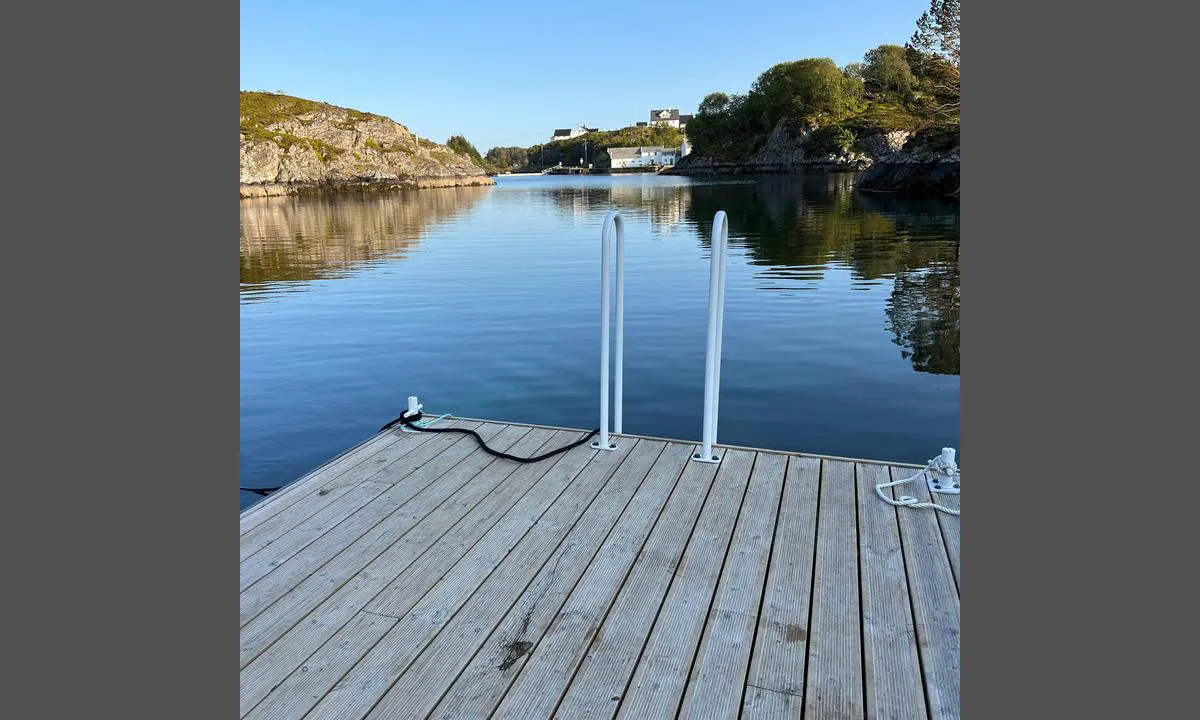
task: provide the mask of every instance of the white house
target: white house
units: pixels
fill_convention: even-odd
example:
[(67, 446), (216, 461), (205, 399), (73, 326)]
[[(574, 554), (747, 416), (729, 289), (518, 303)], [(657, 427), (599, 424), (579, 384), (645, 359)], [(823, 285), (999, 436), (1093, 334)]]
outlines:
[(611, 168), (616, 169), (644, 167), (658, 167), (674, 165), (679, 157), (679, 149), (660, 146), (641, 146), (637, 147), (614, 147), (607, 150), (611, 160)]
[(687, 123), (692, 117), (692, 115), (681, 115), (678, 109), (674, 108), (665, 108), (667, 109), (650, 110), (649, 121), (649, 125), (666, 125), (681, 129), (685, 129)]
[(581, 125), (575, 128), (561, 129), (555, 129), (550, 142), (572, 139), (583, 135), (589, 132), (596, 132), (598, 129), (590, 128)]

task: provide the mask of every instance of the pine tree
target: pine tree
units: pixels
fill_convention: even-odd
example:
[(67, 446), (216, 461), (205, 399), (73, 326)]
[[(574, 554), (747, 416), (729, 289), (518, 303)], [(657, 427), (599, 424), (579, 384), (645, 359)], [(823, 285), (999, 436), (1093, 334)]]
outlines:
[(921, 52), (939, 54), (947, 58), (957, 67), (960, 62), (960, 0), (931, 0), (929, 10), (923, 13), (917, 21), (917, 28), (909, 42), (909, 46)]

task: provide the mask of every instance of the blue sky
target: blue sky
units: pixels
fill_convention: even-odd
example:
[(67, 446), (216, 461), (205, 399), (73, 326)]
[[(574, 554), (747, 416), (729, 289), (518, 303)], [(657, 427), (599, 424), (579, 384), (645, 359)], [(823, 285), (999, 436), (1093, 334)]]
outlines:
[(708, 92), (744, 93), (759, 74), (776, 63), (812, 57), (830, 57), (840, 65), (861, 60), (867, 50), (884, 43), (904, 44), (929, 0), (725, 0), (569, 2), (452, 0), (448, 2), (293, 0), (289, 1), (241, 0), (240, 89), (276, 91), (388, 116), (420, 135), (443, 143), (451, 134), (464, 134), (482, 153), (494, 146), (526, 146), (548, 140), (554, 129), (581, 125), (611, 130), (645, 120), (650, 108), (675, 107), (689, 114)]

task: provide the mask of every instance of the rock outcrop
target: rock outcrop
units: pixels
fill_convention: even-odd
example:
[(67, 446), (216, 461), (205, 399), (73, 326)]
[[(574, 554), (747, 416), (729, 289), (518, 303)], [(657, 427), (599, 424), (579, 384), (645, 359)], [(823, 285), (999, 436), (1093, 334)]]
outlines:
[(419, 138), (402, 125), (386, 117), (284, 95), (242, 92), (240, 147), (241, 198), (351, 190), (380, 191), (403, 189), (494, 184), (494, 180), (468, 157), (439, 144)]
[(812, 138), (817, 129), (809, 127), (795, 129), (785, 117), (776, 124), (763, 146), (747, 160), (741, 161), (699, 156), (694, 153), (683, 158), (671, 169), (664, 170), (662, 174), (693, 175), (794, 173), (840, 171), (855, 172), (864, 170), (871, 166), (875, 155), (897, 151), (910, 136), (904, 130), (881, 133), (861, 139), (857, 144), (860, 150), (831, 150), (815, 147)]
[(892, 192), (909, 195), (959, 197), (960, 181), (960, 146), (956, 136), (951, 143), (918, 144), (880, 157), (857, 180), (856, 185), (861, 191)]
[(757, 174), (823, 172), (860, 172), (855, 184), (861, 190), (917, 195), (959, 197), (959, 146), (957, 129), (915, 134), (902, 130), (895, 130), (858, 137), (852, 150), (831, 150), (815, 137), (819, 129), (809, 128), (794, 129), (786, 119), (781, 119), (773, 129), (764, 145), (747, 160), (742, 161), (700, 156), (694, 153), (683, 158), (672, 168), (665, 170), (661, 174), (690, 175)]

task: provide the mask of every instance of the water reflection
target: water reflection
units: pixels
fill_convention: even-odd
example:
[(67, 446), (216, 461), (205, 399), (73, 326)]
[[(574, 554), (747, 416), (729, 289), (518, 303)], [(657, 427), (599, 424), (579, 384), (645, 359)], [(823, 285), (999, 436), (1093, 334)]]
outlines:
[(622, 215), (631, 219), (645, 219), (649, 221), (652, 233), (659, 235), (672, 235), (687, 219), (687, 213), (691, 200), (691, 187), (673, 178), (656, 183), (657, 178), (646, 178), (647, 183), (634, 182), (638, 179), (617, 177), (610, 185), (603, 185), (547, 188), (546, 195), (560, 213), (580, 223), (588, 221), (593, 213), (615, 209), (621, 211)]
[(834, 174), (811, 176), (766, 178), (758, 182), (737, 185), (696, 183), (689, 186), (688, 219), (706, 230), (699, 234), (703, 245), (710, 243), (707, 228), (717, 210), (725, 210), (729, 217), (731, 245), (744, 247), (750, 264), (764, 267), (759, 274), (763, 290), (793, 292), (817, 289), (830, 267), (847, 266), (858, 287), (869, 287), (889, 278), (895, 282), (886, 310), (887, 324), (903, 354), (919, 372), (959, 375), (959, 322), (958, 205), (938, 200), (921, 202), (854, 191), (852, 175)]
[(910, 360), (915, 370), (936, 374), (960, 375), (959, 354), (960, 335), (959, 312), (960, 300), (959, 265), (955, 262), (934, 265), (925, 269), (906, 271), (898, 274), (885, 312), (888, 318), (888, 327), (895, 335), (894, 342), (902, 347), (902, 355)]
[[(711, 219), (718, 209), (729, 213), (732, 251), (729, 258), (721, 439), (732, 444), (921, 463), (939, 448), (959, 445), (959, 222), (957, 205), (863, 194), (848, 176), (695, 179), (654, 176), (501, 178), (496, 186), (348, 197), (241, 200), (241, 486), (272, 487), (289, 482), (368, 436), (394, 415), (408, 394), (420, 394), (433, 410), (507, 421), (594, 428), (598, 382), (597, 241), (604, 213), (618, 208), (628, 224), (625, 429), (639, 434), (699, 440), (702, 398)], [(242, 492), (242, 507), (261, 498)]]
[(343, 276), (358, 266), (387, 258), (402, 258), (411, 251), (430, 228), (466, 213), (491, 191), (490, 186), (432, 189), (380, 195), (355, 195), (320, 197), (273, 197), (241, 200), (240, 270), (244, 301), (254, 299), (256, 287), (271, 283), (305, 281)]

